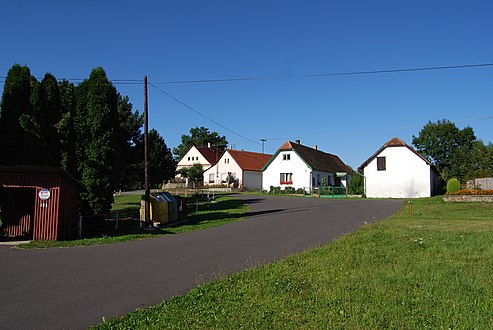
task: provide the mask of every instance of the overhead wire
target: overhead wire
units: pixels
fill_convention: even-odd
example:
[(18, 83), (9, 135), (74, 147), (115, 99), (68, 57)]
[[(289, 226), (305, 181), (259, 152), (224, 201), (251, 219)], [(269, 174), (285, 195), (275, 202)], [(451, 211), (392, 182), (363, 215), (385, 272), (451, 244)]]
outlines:
[(305, 78), (330, 77), (337, 76), (364, 75), (376, 74), (397, 73), (410, 72), (439, 70), (462, 69), (469, 68), (488, 67), (492, 67), (493, 63), (481, 63), (475, 64), (456, 65), (446, 66), (424, 67), (380, 70), (358, 71), (324, 73), (293, 75), (285, 75), (258, 77), (253, 76), (249, 77), (224, 78), (218, 79), (188, 80), (167, 81), (155, 82), (153, 84), (182, 84), (205, 83), (235, 82), (242, 81), (267, 80), (292, 79)]
[(192, 111), (202, 117), (206, 119), (220, 127), (246, 140), (256, 144), (260, 145), (260, 142), (256, 141), (241, 134), (221, 124), (205, 115), (191, 106), (190, 106), (162, 89), (158, 87), (153, 83), (149, 82), (149, 86), (150, 85), (176, 102)]
[[(346, 136), (352, 136), (365, 135), (377, 133), (389, 132), (406, 130), (413, 129), (418, 129), (423, 127), (423, 125), (416, 125), (412, 126), (388, 128), (378, 130), (367, 131), (361, 132), (354, 132), (338, 133), (327, 135), (308, 136), (286, 137), (268, 137), (264, 139), (272, 141), (279, 140), (307, 139), (315, 139), (335, 137)], [(483, 117), (474, 118), (451, 121), (456, 124), (458, 123), (480, 121), (489, 120), (493, 119), (493, 116), (487, 116)]]

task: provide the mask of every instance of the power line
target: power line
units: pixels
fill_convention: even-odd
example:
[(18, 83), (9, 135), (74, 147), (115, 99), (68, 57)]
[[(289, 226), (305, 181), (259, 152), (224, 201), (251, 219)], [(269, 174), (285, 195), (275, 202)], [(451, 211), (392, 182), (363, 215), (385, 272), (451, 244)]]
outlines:
[(156, 84), (182, 84), (205, 83), (236, 82), (243, 81), (266, 80), (292, 79), (305, 78), (311, 78), (328, 77), (339, 76), (362, 75), (378, 74), (397, 73), (427, 71), (440, 70), (461, 69), (485, 67), (489, 67), (493, 66), (493, 63), (482, 63), (480, 64), (472, 64), (448, 66), (423, 67), (413, 68), (394, 69), (384, 70), (362, 71), (324, 73), (280, 76), (248, 77), (226, 78), (215, 79), (193, 80), (163, 81), (153, 83)]
[(246, 140), (256, 144), (260, 145), (260, 142), (256, 141), (245, 136), (232, 130), (225, 126), (210, 118), (203, 114), (199, 111), (183, 102), (162, 89), (154, 85), (154, 83), (149, 82), (149, 86), (150, 85), (176, 102), (192, 111), (197, 114), (213, 123), (222, 128)]
[[(413, 126), (399, 127), (389, 128), (378, 130), (359, 132), (335, 133), (336, 134), (314, 136), (282, 137), (272, 137), (265, 139), (273, 141), (278, 140), (282, 140), (307, 139), (315, 139), (335, 137), (346, 136), (355, 136), (372, 134), (377, 133), (391, 132), (396, 131), (400, 131), (412, 129), (418, 129), (423, 127), (423, 125), (415, 125)], [(454, 123), (458, 123), (480, 121), (489, 120), (493, 119), (493, 116), (486, 116), (482, 117), (452, 121)]]

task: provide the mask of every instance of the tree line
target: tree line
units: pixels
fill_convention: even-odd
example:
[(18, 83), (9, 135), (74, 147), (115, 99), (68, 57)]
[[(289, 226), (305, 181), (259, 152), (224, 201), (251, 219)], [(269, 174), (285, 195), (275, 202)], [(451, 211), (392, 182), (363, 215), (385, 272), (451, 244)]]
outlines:
[[(81, 183), (80, 204), (82, 214), (98, 214), (108, 212), (111, 208), (114, 191), (141, 188), (144, 182), (143, 145), (143, 115), (134, 109), (127, 96), (121, 95), (113, 85), (101, 67), (95, 68), (87, 79), (76, 85), (64, 79), (58, 81), (51, 73), (46, 73), (41, 81), (32, 76), (28, 67), (15, 64), (9, 71), (5, 81), (0, 108), (0, 165), (8, 166), (17, 165), (28, 165), (61, 167)], [(176, 162), (164, 140), (153, 128), (149, 133), (149, 160), (151, 185), (159, 184), (175, 175)]]
[(417, 137), (413, 135), (412, 142), (418, 151), (423, 155), (436, 167), (441, 178), (446, 181), (452, 178), (456, 178), (463, 183), (470, 179), (486, 177), (493, 177), (493, 144), (490, 142), (486, 144), (475, 136), (474, 131), (471, 127), (467, 127), (460, 129), (452, 122), (446, 119), (435, 122), (429, 122), (422, 128)]

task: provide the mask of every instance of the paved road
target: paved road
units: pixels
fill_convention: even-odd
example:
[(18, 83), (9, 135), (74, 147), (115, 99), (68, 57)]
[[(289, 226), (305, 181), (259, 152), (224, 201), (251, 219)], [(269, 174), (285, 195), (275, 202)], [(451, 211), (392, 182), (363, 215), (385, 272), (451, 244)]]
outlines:
[(260, 265), (329, 241), (368, 222), (384, 218), (398, 210), (402, 204), (395, 200), (341, 200), (265, 197), (241, 195), (251, 206), (250, 216), (243, 221), (205, 230), (117, 244), (100, 246), (39, 250), (22, 250), (4, 246), (0, 246), (0, 329), (82, 329), (101, 322), (102, 317), (110, 318), (122, 315), (141, 307), (152, 305), (176, 295), (182, 295), (198, 284), (239, 271), (245, 268)]

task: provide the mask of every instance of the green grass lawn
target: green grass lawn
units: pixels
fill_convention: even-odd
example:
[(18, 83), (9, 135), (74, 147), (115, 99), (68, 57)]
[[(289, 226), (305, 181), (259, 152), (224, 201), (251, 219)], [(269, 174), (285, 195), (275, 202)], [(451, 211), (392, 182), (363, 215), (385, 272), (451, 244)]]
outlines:
[(317, 248), (259, 268), (251, 269), (229, 277), (199, 286), (186, 295), (174, 298), (154, 307), (139, 310), (124, 317), (102, 323), (99, 329), (339, 329), (375, 329), (390, 328), (413, 329), (431, 328), (456, 329), (487, 329), (493, 326), (493, 205), (472, 203), (444, 204), (440, 198), (414, 200), (412, 218), (408, 218), (407, 206), (394, 216), (384, 221), (366, 226), (323, 247)]
[[(61, 247), (82, 246), (108, 244), (132, 240), (149, 238), (158, 235), (174, 234), (203, 229), (218, 226), (243, 219), (249, 210), (248, 206), (242, 201), (231, 196), (218, 194), (212, 203), (206, 203), (203, 199), (199, 200), (199, 210), (196, 211), (195, 201), (197, 197), (190, 197), (188, 205), (189, 210), (189, 214), (186, 222), (178, 224), (173, 227), (160, 228), (152, 231), (147, 231), (140, 227), (139, 218), (139, 212), (141, 195), (125, 195), (115, 196), (115, 203), (113, 206), (109, 221), (106, 221), (103, 226), (99, 226), (82, 231), (85, 238), (76, 240), (66, 241), (33, 241), (27, 244), (22, 244), (18, 247), (25, 248), (46, 248)], [(117, 216), (119, 217), (118, 230), (115, 230), (115, 220)]]

